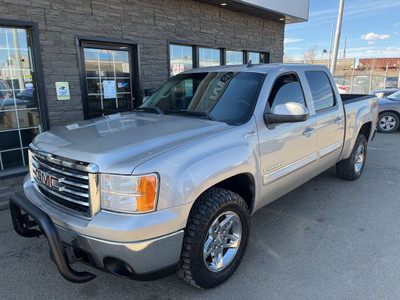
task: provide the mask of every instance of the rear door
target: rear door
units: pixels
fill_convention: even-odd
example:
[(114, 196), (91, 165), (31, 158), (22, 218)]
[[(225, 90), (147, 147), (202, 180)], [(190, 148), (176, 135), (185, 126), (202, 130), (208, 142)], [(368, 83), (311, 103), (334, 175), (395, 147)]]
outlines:
[(338, 160), (343, 145), (344, 135), (344, 110), (341, 101), (337, 99), (330, 80), (326, 72), (317, 70), (305, 71), (305, 77), (306, 77), (312, 98), (313, 105), (315, 110), (317, 151), (319, 158), (318, 168), (327, 168), (334, 165)]

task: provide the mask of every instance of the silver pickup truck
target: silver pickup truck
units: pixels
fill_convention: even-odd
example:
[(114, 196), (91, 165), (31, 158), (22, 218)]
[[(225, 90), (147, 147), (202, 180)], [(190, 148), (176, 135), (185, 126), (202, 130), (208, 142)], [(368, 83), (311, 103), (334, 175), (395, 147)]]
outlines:
[(75, 271), (71, 265), (79, 260), (122, 277), (148, 280), (176, 272), (189, 283), (201, 288), (211, 288), (227, 280), (240, 264), (249, 239), (251, 214), (336, 164), (337, 175), (350, 181), (359, 178), (364, 168), (368, 144), (374, 137), (378, 115), (377, 97), (371, 96), (355, 98), (351, 95), (340, 95), (328, 69), (322, 66), (281, 64), (212, 67), (188, 71), (171, 78), (136, 111), (112, 115), (55, 128), (36, 137), (29, 148), (30, 170), (24, 181), (24, 195), (14, 195), (9, 202), (15, 232), (27, 238), (44, 234), (49, 243), (51, 256), (63, 277), (72, 282), (81, 283), (94, 279), (93, 273)]

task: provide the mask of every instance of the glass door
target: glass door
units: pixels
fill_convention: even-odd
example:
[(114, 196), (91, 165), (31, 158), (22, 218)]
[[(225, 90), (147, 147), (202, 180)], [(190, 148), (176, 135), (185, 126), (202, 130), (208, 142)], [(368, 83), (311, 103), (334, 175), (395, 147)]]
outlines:
[(131, 58), (133, 54), (132, 49), (128, 46), (104, 45), (83, 43), (83, 50), (84, 72), (86, 88), (86, 106), (85, 117), (89, 119), (118, 112), (128, 111), (133, 108), (135, 99), (134, 95), (133, 86), (134, 78)]
[(27, 151), (29, 144), (36, 135), (41, 132), (41, 122), (35, 72), (32, 55), (32, 46), (30, 30), (22, 28), (18, 28), (0, 27), (0, 172), (20, 168), (28, 165)]

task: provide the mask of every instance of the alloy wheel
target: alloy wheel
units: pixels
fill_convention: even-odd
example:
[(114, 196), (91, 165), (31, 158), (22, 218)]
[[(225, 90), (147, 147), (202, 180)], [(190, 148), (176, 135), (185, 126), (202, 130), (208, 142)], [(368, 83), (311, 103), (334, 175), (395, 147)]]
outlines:
[(364, 144), (363, 146), (362, 144), (358, 146), (355, 157), (355, 170), (358, 174), (360, 172), (364, 163), (365, 157), (365, 151)]
[(207, 236), (204, 243), (203, 256), (204, 262), (207, 268), (208, 269), (213, 272), (217, 272), (222, 270), (228, 266), (234, 258), (238, 251), (242, 237), (242, 223), (239, 216), (235, 212), (229, 211), (223, 213), (217, 217), (208, 230)]
[(379, 120), (379, 124), (380, 128), (384, 131), (389, 131), (393, 129), (396, 125), (396, 120), (394, 117), (387, 115), (388, 116), (384, 116)]

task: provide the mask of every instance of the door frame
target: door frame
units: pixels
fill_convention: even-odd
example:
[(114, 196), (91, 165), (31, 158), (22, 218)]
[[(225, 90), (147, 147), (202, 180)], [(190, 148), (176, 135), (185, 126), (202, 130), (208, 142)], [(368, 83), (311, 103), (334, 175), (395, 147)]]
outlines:
[(80, 36), (76, 35), (76, 44), (78, 60), (78, 64), (80, 81), (83, 110), (84, 120), (89, 119), (88, 91), (87, 87), (86, 72), (84, 58), (84, 48), (111, 49), (118, 50), (118, 47), (128, 47), (131, 79), (132, 78), (130, 87), (131, 91), (131, 95), (135, 100), (130, 102), (130, 110), (134, 109), (142, 104), (143, 95), (141, 81), (140, 52), (139, 43), (134, 41), (115, 39)]

